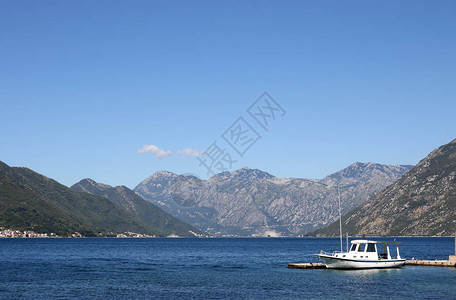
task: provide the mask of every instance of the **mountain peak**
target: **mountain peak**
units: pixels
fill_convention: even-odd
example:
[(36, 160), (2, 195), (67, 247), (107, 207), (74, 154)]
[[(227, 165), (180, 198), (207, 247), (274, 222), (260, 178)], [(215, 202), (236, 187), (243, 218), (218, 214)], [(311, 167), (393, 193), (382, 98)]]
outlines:
[(359, 181), (363, 181), (363, 182), (371, 180), (375, 177), (375, 180), (392, 180), (394, 181), (398, 179), (405, 173), (410, 170), (414, 166), (400, 165), (384, 165), (376, 163), (370, 162), (364, 163), (360, 162), (356, 162), (345, 168), (333, 174), (327, 176), (319, 182), (329, 185), (349, 185)]
[(165, 182), (170, 181), (176, 180), (175, 179), (178, 175), (169, 171), (161, 170), (154, 173), (150, 176), (142, 181), (139, 185), (144, 185), (153, 182), (161, 181)]
[(383, 166), (377, 163), (369, 162), (364, 163), (362, 162), (356, 162), (346, 168), (366, 168), (370, 167)]
[(90, 178), (85, 178), (81, 180), (77, 183), (82, 184), (86, 184), (97, 185), (97, 182)]
[(167, 171), (163, 170), (161, 170), (156, 172), (147, 178), (146, 180), (161, 178), (174, 178), (178, 176), (178, 175), (172, 172)]
[(243, 168), (233, 171), (229, 172), (229, 171), (222, 172), (211, 177), (210, 180), (215, 180), (225, 178), (235, 179), (233, 178), (242, 179), (269, 179), (274, 178), (274, 176), (264, 171), (257, 169), (252, 169), (248, 167), (243, 167)]
[(177, 174), (164, 170), (160, 170), (156, 172), (151, 176), (158, 177), (173, 177), (177, 176)]
[(85, 178), (80, 181), (72, 186), (71, 185), (71, 189), (79, 191), (86, 192), (92, 194), (96, 194), (95, 191), (103, 191), (107, 189), (111, 188), (111, 186), (105, 184), (99, 183), (90, 178)]
[(274, 177), (274, 176), (264, 171), (257, 169), (252, 169), (248, 167), (244, 167), (240, 169), (233, 172), (231, 173), (235, 176), (245, 178), (250, 178), (265, 179), (269, 179)]

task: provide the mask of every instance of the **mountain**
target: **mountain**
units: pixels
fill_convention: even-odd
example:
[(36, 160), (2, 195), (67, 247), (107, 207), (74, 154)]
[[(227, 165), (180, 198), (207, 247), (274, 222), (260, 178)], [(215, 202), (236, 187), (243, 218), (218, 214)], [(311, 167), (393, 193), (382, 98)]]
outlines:
[(0, 162), (0, 226), (21, 230), (32, 230), (39, 233), (48, 233), (52, 232), (62, 235), (67, 235), (75, 232), (79, 232), (87, 236), (94, 236), (100, 233), (106, 234), (121, 233), (128, 231), (152, 235), (161, 235), (160, 231), (145, 224), (117, 205), (105, 198), (91, 195), (87, 193), (74, 191), (67, 187), (47, 177), (26, 168), (20, 168), (12, 167)]
[(108, 199), (126, 210), (140, 220), (145, 224), (157, 229), (164, 235), (172, 235), (192, 237), (202, 232), (182, 222), (164, 211), (160, 208), (148, 202), (143, 199), (133, 191), (124, 186), (120, 186), (112, 187), (108, 185), (95, 182), (91, 179), (84, 179), (71, 187), (72, 190), (89, 193), (90, 194), (103, 197)]
[(349, 185), (341, 190), (344, 205), (341, 211), (348, 212), (398, 179), (412, 167), (410, 166), (389, 166), (371, 163), (355, 163), (343, 170), (319, 180), (294, 178), (278, 178), (261, 170), (245, 168), (231, 172), (224, 172), (215, 175), (207, 180), (202, 180), (194, 176), (184, 176), (165, 171), (159, 171), (140, 183), (134, 190), (145, 199), (161, 207), (167, 212), (196, 227), (217, 236), (235, 235), (240, 236), (294, 236), (306, 233), (330, 224), (338, 218), (337, 185)]
[[(456, 139), (448, 144), (442, 146), (432, 152), (403, 177), (374, 197), (343, 217), (343, 230), (351, 235), (367, 234), (373, 236), (446, 236), (454, 234), (456, 227)], [(325, 228), (315, 232), (315, 235), (324, 236), (339, 234), (338, 221)]]
[(21, 230), (33, 230), (39, 233), (49, 233), (53, 232), (59, 235), (66, 235), (70, 233), (79, 232), (87, 235), (94, 235), (96, 230), (92, 227), (87, 225), (72, 216), (58, 206), (39, 194), (31, 188), (25, 184), (19, 183), (6, 174), (10, 168), (5, 164), (0, 161), (0, 226), (10, 228)]

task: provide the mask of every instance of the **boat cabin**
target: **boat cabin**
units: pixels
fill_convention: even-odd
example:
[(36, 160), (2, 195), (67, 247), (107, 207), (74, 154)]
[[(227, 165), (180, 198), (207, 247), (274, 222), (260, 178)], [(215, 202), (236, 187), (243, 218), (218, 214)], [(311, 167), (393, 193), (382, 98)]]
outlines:
[(389, 260), (393, 259), (391, 256), (389, 244), (396, 244), (396, 251), (397, 255), (396, 259), (401, 259), (398, 246), (397, 248), (398, 242), (382, 242), (366, 240), (353, 240), (350, 247), (349, 252), (335, 253), (335, 258), (340, 258), (360, 260), (383, 260), (381, 259)]

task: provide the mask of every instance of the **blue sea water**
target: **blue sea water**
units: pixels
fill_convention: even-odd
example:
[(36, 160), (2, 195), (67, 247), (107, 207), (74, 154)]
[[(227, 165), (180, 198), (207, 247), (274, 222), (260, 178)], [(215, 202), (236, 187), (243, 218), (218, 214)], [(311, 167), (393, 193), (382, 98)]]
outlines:
[[(407, 266), (401, 269), (344, 271), (338, 270), (304, 270), (288, 269), (287, 264), (293, 262), (318, 262), (318, 258), (313, 255), (321, 250), (337, 250), (340, 246), (338, 238), (283, 238), (219, 239), (163, 239), (159, 238), (143, 239), (90, 238), (86, 239), (0, 239), (0, 298), (5, 299), (30, 298), (37, 299), (59, 298), (98, 299), (295, 299), (348, 299), (385, 298), (408, 299), (412, 298), (443, 299), (456, 299), (456, 268), (423, 267)], [(454, 253), (454, 238), (397, 238), (401, 243), (401, 255), (409, 259), (413, 257), (421, 259), (448, 259), (448, 255)]]

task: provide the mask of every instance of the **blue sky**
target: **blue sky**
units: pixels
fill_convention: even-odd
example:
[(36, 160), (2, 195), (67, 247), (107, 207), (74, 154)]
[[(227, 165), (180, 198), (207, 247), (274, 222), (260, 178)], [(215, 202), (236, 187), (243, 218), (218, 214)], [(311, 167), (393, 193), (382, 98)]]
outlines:
[[(415, 164), (435, 148), (456, 138), (456, 70), (456, 1), (291, 1), (95, 1), (2, 1), (0, 5), (0, 101), (1, 107), (0, 160), (12, 166), (26, 166), (69, 186), (85, 177), (113, 185), (125, 185), (132, 188), (157, 170), (195, 174), (206, 179), (206, 170), (200, 166), (195, 157), (179, 155), (184, 149), (202, 152), (215, 141), (236, 160), (231, 169), (245, 167), (258, 168), (280, 177), (321, 178), (358, 161), (391, 164)], [(262, 137), (240, 158), (221, 136), (239, 117), (243, 117)], [(271, 123), (267, 133), (245, 111), (266, 90), (286, 112)], [(164, 151), (161, 158), (153, 154), (151, 145)], [(149, 151), (138, 153), (145, 145)]]

